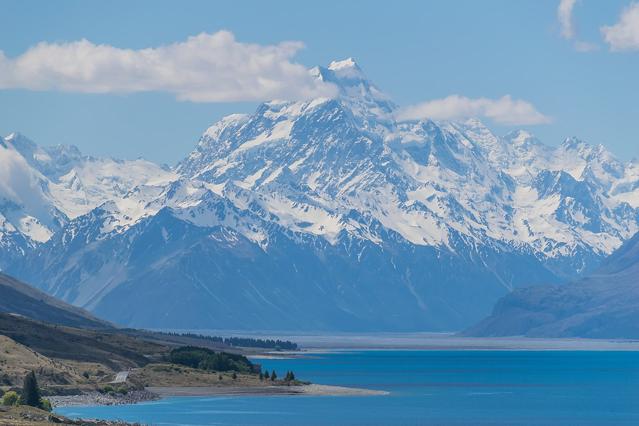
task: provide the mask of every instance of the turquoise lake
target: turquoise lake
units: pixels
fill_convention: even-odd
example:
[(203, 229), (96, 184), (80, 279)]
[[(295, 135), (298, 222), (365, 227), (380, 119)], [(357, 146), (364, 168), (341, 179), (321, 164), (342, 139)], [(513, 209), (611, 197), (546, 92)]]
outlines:
[(128, 406), (59, 408), (57, 412), (72, 417), (118, 419), (156, 425), (373, 425), (469, 424), (474, 425), (564, 425), (639, 424), (639, 352), (573, 351), (360, 351), (319, 354), (297, 359), (259, 360), (267, 370), (275, 370), (281, 375), (292, 369), (299, 378), (317, 383), (359, 387), (389, 391), (389, 396), (345, 397), (278, 396), (228, 397), (181, 397)]

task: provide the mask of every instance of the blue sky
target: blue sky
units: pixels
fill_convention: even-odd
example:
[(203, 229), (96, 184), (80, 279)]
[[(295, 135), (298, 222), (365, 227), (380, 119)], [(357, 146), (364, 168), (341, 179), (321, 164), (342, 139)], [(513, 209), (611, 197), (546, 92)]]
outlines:
[[(301, 96), (323, 88), (309, 87), (299, 69), (353, 56), (372, 81), (403, 107), (458, 95), (473, 112), (500, 134), (515, 128), (527, 128), (548, 144), (558, 144), (567, 136), (577, 136), (592, 143), (602, 143), (623, 160), (639, 156), (639, 23), (634, 16), (631, 1), (563, 0), (570, 13), (558, 14), (559, 1), (467, 1), (399, 2), (341, 1), (303, 2), (290, 1), (264, 2), (73, 1), (41, 2), (0, 0), (3, 18), (0, 28), (0, 46), (6, 66), (0, 65), (0, 132), (6, 134), (18, 130), (41, 144), (73, 143), (89, 154), (134, 158), (140, 156), (159, 162), (174, 163), (191, 150), (200, 134), (219, 117), (234, 112), (252, 112), (260, 99), (273, 95)], [(55, 47), (85, 39), (90, 52), (98, 45), (112, 45), (116, 62), (121, 49), (159, 48), (203, 33), (210, 35), (205, 41), (220, 46), (215, 55), (233, 57), (223, 76), (207, 64), (198, 70), (197, 45), (194, 41), (175, 54), (170, 50), (160, 55), (161, 63), (170, 62), (172, 72), (151, 81), (144, 72), (131, 82), (125, 71), (98, 73), (87, 81), (72, 81), (95, 64), (81, 55), (71, 59), (49, 48), (33, 53), (39, 66), (30, 74), (15, 61), (41, 41)], [(515, 125), (485, 111), (506, 94), (537, 111), (544, 119), (524, 119)], [(250, 86), (262, 73), (272, 79), (292, 82), (289, 87)], [(51, 64), (74, 68), (64, 79), (44, 68)], [(433, 111), (442, 105), (430, 103), (419, 111)], [(259, 61), (248, 60), (256, 49)], [(236, 88), (221, 96), (220, 92), (228, 87)], [(250, 70), (242, 64), (257, 62)], [(612, 32), (600, 29), (605, 26), (614, 26)], [(214, 34), (225, 29), (227, 37)], [(290, 40), (301, 44), (280, 45)], [(184, 79), (187, 71), (196, 77)], [(487, 99), (488, 107), (476, 100)], [(185, 54), (189, 62), (182, 67)]]

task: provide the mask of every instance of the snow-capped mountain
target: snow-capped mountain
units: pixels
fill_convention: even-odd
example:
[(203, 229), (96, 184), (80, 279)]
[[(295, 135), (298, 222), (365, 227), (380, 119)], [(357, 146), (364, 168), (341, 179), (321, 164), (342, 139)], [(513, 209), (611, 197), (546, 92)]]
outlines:
[(488, 313), (496, 299), (517, 286), (557, 282), (588, 272), (638, 230), (639, 165), (618, 161), (602, 147), (569, 138), (559, 147), (547, 146), (523, 130), (499, 137), (476, 119), (464, 123), (396, 120), (397, 106), (368, 80), (352, 58), (311, 70), (314, 76), (338, 87), (339, 96), (294, 102), (272, 101), (260, 105), (254, 114), (227, 116), (206, 130), (194, 150), (171, 171), (143, 161), (123, 162), (85, 157), (72, 148), (43, 149), (12, 135), (3, 144), (33, 176), (53, 219), (18, 200), (13, 202), (45, 228), (39, 240), (21, 229), (11, 241), (27, 240), (24, 258), (5, 263), (9, 271), (55, 295), (121, 323), (139, 326), (227, 328), (427, 329), (448, 330), (464, 327)]
[(22, 135), (14, 133), (0, 140), (0, 248), (0, 269), (5, 268), (17, 258), (21, 258), (47, 241), (70, 220), (87, 213), (105, 202), (126, 202), (128, 192), (143, 185), (165, 184), (176, 177), (173, 173), (145, 160), (126, 161), (94, 158), (82, 155), (76, 147), (60, 145), (43, 149)]

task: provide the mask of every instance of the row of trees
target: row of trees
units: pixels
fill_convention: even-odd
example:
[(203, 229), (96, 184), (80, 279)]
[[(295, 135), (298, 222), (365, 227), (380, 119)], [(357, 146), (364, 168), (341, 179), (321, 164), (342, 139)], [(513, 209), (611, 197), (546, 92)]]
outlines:
[(297, 344), (288, 340), (270, 339), (264, 339), (245, 337), (231, 337), (209, 336), (192, 333), (177, 333), (169, 332), (168, 335), (201, 339), (236, 347), (250, 347), (271, 349), (278, 350), (298, 350), (299, 348)]
[(32, 371), (26, 375), (23, 382), (23, 387), (20, 395), (14, 391), (7, 391), (2, 397), (2, 404), (6, 406), (26, 405), (50, 411), (52, 410), (50, 402), (46, 399), (42, 398), (40, 390), (35, 373)]
[[(265, 372), (260, 372), (259, 377), (261, 381), (265, 380), (269, 380), (274, 381), (278, 378), (276, 371), (274, 370), (269, 374), (268, 370), (263, 371)], [(291, 371), (287, 371), (287, 372), (284, 379), (285, 382), (292, 382), (296, 380), (295, 377), (294, 373)]]

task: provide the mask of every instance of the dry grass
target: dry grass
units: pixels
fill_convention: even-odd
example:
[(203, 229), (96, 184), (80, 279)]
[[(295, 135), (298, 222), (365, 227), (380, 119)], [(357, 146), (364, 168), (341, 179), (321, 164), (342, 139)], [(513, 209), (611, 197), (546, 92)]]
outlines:
[(65, 422), (64, 418), (36, 408), (27, 406), (9, 407), (4, 407), (0, 406), (0, 424), (4, 426), (31, 426), (50, 425), (54, 423), (52, 421), (55, 417), (61, 421), (56, 424), (71, 424), (73, 423)]
[(76, 421), (32, 407), (26, 406), (8, 407), (0, 406), (0, 425), (5, 426), (49, 426), (53, 424), (60, 425), (89, 426), (133, 426), (133, 424), (123, 422), (111, 421), (89, 420), (80, 420)]
[(83, 381), (83, 377), (75, 368), (57, 360), (46, 357), (18, 343), (6, 336), (0, 335), (0, 385), (5, 386), (19, 386), (27, 373), (35, 370), (42, 385), (63, 385), (77, 383)]
[(104, 330), (100, 331), (67, 327), (48, 324), (13, 315), (0, 313), (0, 334), (7, 336), (18, 342), (47, 357), (69, 361), (97, 363), (109, 366), (112, 370), (122, 370), (147, 364), (149, 360), (145, 355), (161, 354), (167, 352), (168, 347), (150, 342), (112, 330)]
[[(116, 372), (104, 364), (50, 358), (36, 352), (27, 347), (16, 342), (8, 337), (0, 335), (0, 389), (5, 390), (21, 386), (24, 378), (28, 372), (35, 371), (39, 384), (43, 389), (45, 395), (60, 394), (71, 394), (83, 391), (92, 391), (103, 385), (114, 378)], [(87, 372), (88, 378), (83, 374)]]
[(237, 374), (237, 378), (233, 379), (232, 372), (219, 373), (196, 369), (174, 364), (150, 364), (142, 368), (133, 370), (130, 375), (130, 380), (139, 385), (155, 387), (182, 387), (205, 386), (263, 386), (268, 383), (265, 381), (260, 381), (258, 376), (246, 374)]

